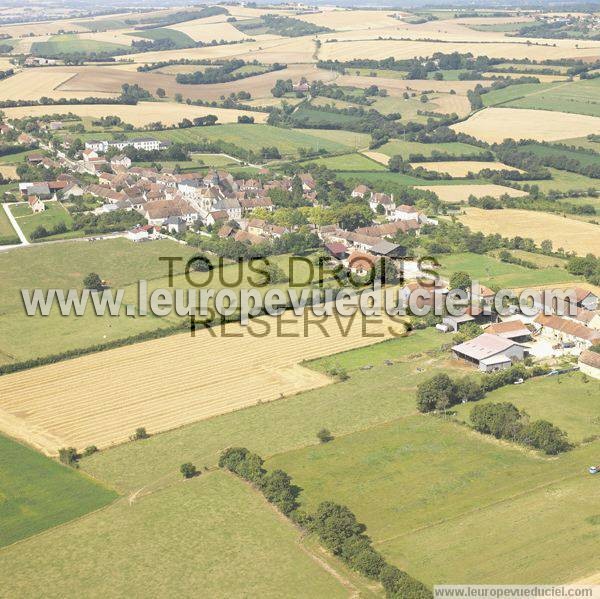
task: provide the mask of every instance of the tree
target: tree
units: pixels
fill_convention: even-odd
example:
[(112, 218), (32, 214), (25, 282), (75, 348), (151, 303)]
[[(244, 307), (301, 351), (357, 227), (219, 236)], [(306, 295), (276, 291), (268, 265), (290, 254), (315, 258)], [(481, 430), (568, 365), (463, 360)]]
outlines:
[(377, 262), (375, 266), (375, 280), (379, 280), (383, 284), (395, 284), (399, 282), (400, 278), (397, 267), (393, 260), (383, 257), (381, 257)]
[(181, 93), (176, 93), (174, 96), (175, 101), (179, 103), (183, 102), (183, 97)]
[(150, 435), (147, 432), (145, 427), (138, 427), (130, 438), (130, 440), (141, 440), (149, 438)]
[(394, 155), (389, 159), (388, 163), (388, 167), (391, 172), (401, 172), (404, 167), (404, 163), (403, 159), (401, 155)]
[(429, 412), (434, 410), (443, 405), (450, 406), (452, 402), (454, 387), (453, 382), (447, 374), (440, 373), (425, 381), (418, 386), (417, 391), (417, 406), (420, 412)]
[(164, 89), (162, 88), (157, 88), (156, 93), (157, 97), (162, 98), (166, 97), (166, 93)]
[(346, 540), (353, 537), (362, 535), (365, 529), (365, 526), (357, 522), (356, 517), (347, 507), (331, 502), (322, 502), (318, 507), (314, 515), (312, 527), (325, 547), (330, 550), (336, 555), (340, 553), (343, 545)]
[(265, 476), (260, 487), (267, 500), (277, 506), (284, 514), (288, 515), (297, 507), (296, 498), (299, 491), (298, 487), (292, 485), (290, 476), (282, 470), (276, 469)]
[(541, 249), (541, 251), (545, 254), (552, 254), (553, 244), (551, 240), (543, 240), (540, 245)]
[(331, 433), (328, 429), (324, 428), (317, 433), (317, 437), (322, 444), (327, 443), (333, 440), (333, 437)]
[(102, 280), (98, 274), (92, 272), (87, 275), (83, 280), (84, 288), (95, 291), (101, 291), (104, 287), (102, 283)]
[(522, 415), (519, 411), (512, 403), (506, 402), (496, 403), (481, 404), (474, 406), (471, 412), (470, 417), (473, 427), (479, 432), (486, 434), (490, 434), (499, 439), (515, 439), (522, 427), (521, 421)]
[(566, 433), (546, 420), (539, 419), (522, 428), (518, 439), (523, 443), (534, 447), (543, 451), (549, 455), (554, 455), (566, 451), (571, 448), (571, 444), (568, 442)]
[(474, 322), (467, 322), (461, 326), (458, 333), (453, 336), (453, 341), (456, 345), (472, 339), (480, 335), (482, 331), (480, 326)]
[(87, 447), (86, 447), (83, 453), (83, 457), (87, 457), (99, 451), (97, 447), (98, 446), (92, 445)]
[(457, 271), (452, 274), (450, 278), (449, 285), (450, 289), (457, 289), (468, 290), (470, 287), (472, 282), (471, 278), (469, 274), (463, 271)]
[(59, 461), (64, 464), (68, 466), (76, 468), (78, 466), (77, 462), (79, 458), (79, 456), (75, 448), (71, 447), (67, 448), (63, 448), (59, 449)]
[(387, 565), (382, 568), (380, 575), (380, 580), (386, 593), (387, 599), (432, 599), (433, 596), (430, 590), (422, 583), (396, 567), (391, 565)]
[(188, 462), (187, 463), (183, 463), (180, 467), (180, 471), (185, 479), (189, 479), (195, 477), (197, 474), (197, 469), (192, 463)]

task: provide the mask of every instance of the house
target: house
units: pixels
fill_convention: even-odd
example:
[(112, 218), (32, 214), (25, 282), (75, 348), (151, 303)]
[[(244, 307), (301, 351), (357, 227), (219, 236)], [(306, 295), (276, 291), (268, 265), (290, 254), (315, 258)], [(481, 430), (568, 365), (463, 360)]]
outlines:
[(211, 212), (205, 217), (204, 221), (207, 226), (211, 226), (228, 220), (228, 213), (224, 210), (216, 210)]
[(229, 225), (225, 224), (220, 227), (220, 228), (217, 233), (218, 237), (225, 239), (225, 238), (229, 238), (235, 236), (236, 232), (236, 229)]
[(44, 204), (37, 195), (30, 195), (28, 198), (28, 204), (34, 214), (42, 212), (46, 209)]
[(472, 293), (473, 295), (472, 299), (477, 302), (489, 306), (493, 305), (496, 295), (494, 291), (488, 287), (478, 283), (473, 285), (473, 289)]
[(82, 187), (78, 183), (74, 182), (70, 182), (62, 189), (61, 194), (63, 198), (80, 197), (84, 195), (84, 191)]
[(260, 244), (264, 242), (263, 238), (259, 236), (246, 231), (239, 230), (235, 234), (234, 239), (240, 242), (249, 243), (252, 245), (256, 245)]
[(596, 311), (599, 307), (599, 298), (592, 292), (588, 290), (578, 287), (574, 287), (576, 303), (578, 307), (583, 308), (590, 311)]
[(268, 197), (261, 198), (260, 196), (255, 198), (244, 198), (239, 200), (242, 210), (245, 213), (253, 212), (257, 208), (263, 208), (271, 212), (274, 210), (274, 207), (271, 199)]
[(292, 91), (294, 92), (307, 93), (310, 89), (310, 88), (309, 84), (305, 81), (301, 81), (297, 83), (292, 85)]
[(478, 306), (469, 305), (463, 313), (458, 315), (448, 315), (443, 318), (442, 322), (450, 330), (455, 331), (459, 331), (461, 327), (467, 323), (472, 322), (479, 325), (487, 324), (496, 320), (497, 316), (493, 311), (484, 309)]
[(33, 195), (37, 196), (41, 198), (48, 198), (52, 195), (49, 186), (47, 182), (24, 182), (19, 184), (19, 188), (20, 192), (24, 195)]
[(398, 205), (392, 212), (391, 216), (394, 220), (407, 221), (419, 221), (419, 213), (417, 209), (413, 206), (407, 205)]
[(247, 224), (247, 231), (252, 235), (276, 238), (279, 238), (283, 235), (289, 232), (287, 228), (280, 226), (271, 224), (261, 219), (250, 219)]
[(169, 233), (173, 233), (177, 234), (181, 233), (185, 231), (187, 227), (185, 221), (181, 218), (177, 216), (169, 216), (163, 224), (163, 227), (166, 227)]
[(572, 345), (579, 349), (586, 349), (595, 344), (600, 342), (600, 331), (593, 329), (574, 321), (559, 316), (539, 314), (534, 321), (539, 330), (540, 334), (548, 340), (563, 345), (567, 344)]
[(304, 192), (309, 192), (314, 191), (316, 187), (316, 183), (314, 179), (311, 174), (307, 173), (303, 173), (298, 175), (298, 176), (302, 183), (302, 188)]
[(112, 157), (110, 163), (112, 167), (120, 167), (129, 168), (133, 162), (126, 155), (120, 154)]
[(234, 198), (225, 198), (216, 202), (213, 206), (214, 211), (225, 211), (229, 220), (234, 220), (241, 219), (242, 215), (242, 208), (238, 200)]
[(516, 342), (494, 334), (483, 333), (482, 335), (453, 347), (452, 350), (455, 357), (478, 365), (479, 369), (484, 372), (489, 372), (509, 368), (514, 362), (521, 361), (527, 356), (527, 348)]
[(98, 153), (106, 151), (107, 146), (107, 142), (95, 140), (85, 141), (85, 150), (91, 150), (95, 152), (98, 157)]
[(531, 332), (521, 320), (513, 320), (511, 321), (507, 321), (495, 323), (488, 326), (485, 330), (486, 333), (498, 335), (499, 336), (516, 342), (521, 343), (531, 340)]
[(48, 128), (53, 131), (61, 130), (63, 128), (63, 124), (62, 121), (50, 121), (48, 125)]
[(371, 194), (371, 192), (370, 188), (363, 184), (358, 184), (354, 189), (351, 194), (352, 199), (353, 198), (359, 198), (364, 199), (365, 196)]
[(155, 225), (162, 226), (169, 217), (178, 216), (189, 222), (197, 220), (198, 215), (188, 203), (182, 200), (157, 200), (155, 201), (147, 202), (143, 205), (142, 210), (146, 219), (150, 225)]
[(581, 372), (595, 379), (600, 379), (600, 355), (599, 351), (585, 350), (579, 356), (578, 362)]
[(378, 207), (382, 206), (385, 214), (389, 214), (393, 211), (395, 207), (393, 195), (389, 195), (384, 193), (372, 193), (369, 201), (369, 205), (373, 212), (377, 213)]
[(32, 165), (37, 165), (41, 163), (45, 157), (41, 154), (37, 153), (32, 153), (27, 156), (27, 162)]
[(29, 145), (35, 143), (35, 139), (29, 135), (25, 133), (21, 133), (17, 138), (17, 142), (20, 144)]
[(362, 276), (368, 275), (375, 266), (376, 262), (376, 258), (370, 254), (365, 252), (353, 252), (348, 259), (348, 268), (355, 274)]
[(86, 149), (82, 151), (82, 157), (85, 163), (86, 162), (90, 162), (94, 160), (99, 158), (99, 153), (95, 150), (90, 148), (86, 148)]
[(154, 228), (148, 224), (143, 226), (137, 227), (127, 232), (127, 238), (134, 242), (139, 242), (148, 240), (150, 237), (150, 233)]
[(0, 124), (0, 133), (1, 135), (5, 135), (9, 133), (11, 130), (11, 128), (6, 124)]

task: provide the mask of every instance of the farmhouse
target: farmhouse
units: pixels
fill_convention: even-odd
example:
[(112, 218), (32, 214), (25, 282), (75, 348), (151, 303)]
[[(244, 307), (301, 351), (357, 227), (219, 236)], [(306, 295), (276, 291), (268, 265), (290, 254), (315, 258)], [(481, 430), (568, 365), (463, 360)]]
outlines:
[(600, 331), (589, 328), (577, 322), (557, 316), (548, 316), (543, 314), (539, 314), (534, 321), (539, 328), (541, 335), (547, 339), (555, 343), (573, 345), (577, 348), (581, 349), (585, 349), (596, 343), (600, 342)]
[(456, 358), (462, 359), (478, 365), (479, 369), (484, 372), (489, 372), (508, 368), (516, 361), (521, 361), (527, 356), (527, 348), (516, 342), (497, 335), (486, 333), (483, 334), (469, 341), (460, 344), (452, 348), (453, 353)]
[(406, 249), (401, 246), (393, 243), (383, 240), (371, 248), (371, 253), (377, 256), (396, 259), (404, 257), (406, 254)]
[(370, 188), (363, 184), (360, 184), (356, 187), (355, 187), (351, 194), (351, 197), (364, 199), (365, 196), (371, 194), (371, 192)]
[(28, 198), (28, 204), (34, 214), (42, 212), (46, 209), (44, 204), (37, 195), (30, 195)]
[(492, 324), (485, 329), (486, 333), (498, 335), (499, 336), (519, 343), (529, 341), (531, 340), (531, 332), (521, 320), (514, 320), (510, 321), (505, 321)]
[(578, 362), (581, 372), (596, 379), (600, 379), (600, 353), (595, 351), (585, 350), (579, 356)]
[(398, 205), (394, 210), (391, 215), (393, 219), (397, 220), (406, 221), (410, 220), (419, 221), (419, 213), (417, 209), (413, 206), (407, 205)]
[(129, 168), (132, 162), (126, 155), (120, 154), (121, 155), (116, 155), (112, 157), (110, 163), (112, 167), (120, 167)]

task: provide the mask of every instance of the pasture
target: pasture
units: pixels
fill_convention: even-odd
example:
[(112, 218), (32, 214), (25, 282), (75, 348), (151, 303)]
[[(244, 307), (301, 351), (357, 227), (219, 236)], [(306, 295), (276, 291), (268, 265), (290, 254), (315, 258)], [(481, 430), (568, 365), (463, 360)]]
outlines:
[[(314, 508), (320, 501), (331, 500), (348, 506), (366, 526), (376, 548), (392, 562), (428, 584), (470, 582), (483, 584), (501, 581), (505, 583), (566, 582), (596, 571), (595, 548), (600, 538), (600, 531), (594, 524), (597, 511), (593, 490), (596, 483), (585, 470), (597, 447), (586, 447), (552, 460), (477, 435), (454, 423), (430, 416), (413, 416), (335, 439), (327, 444), (305, 448), (275, 456), (267, 461), (268, 468), (282, 468), (303, 489), (299, 498), (304, 508)], [(572, 549), (567, 557), (561, 549), (566, 541)], [(528, 559), (533, 550), (537, 559)], [(448, 544), (454, 549), (449, 555)]]
[(128, 48), (124, 45), (81, 38), (74, 34), (65, 34), (53, 36), (47, 41), (43, 42), (34, 42), (31, 47), (31, 53), (37, 56), (50, 56), (76, 54), (94, 53), (117, 54)]
[(315, 163), (334, 171), (386, 171), (385, 166), (364, 155), (354, 153), (322, 158), (312, 159), (306, 163)]
[(472, 195), (478, 198), (489, 196), (495, 198), (499, 198), (504, 195), (512, 197), (519, 197), (526, 196), (527, 192), (495, 184), (481, 184), (475, 181), (473, 183), (465, 181), (462, 185), (459, 181), (455, 184), (445, 184), (442, 179), (438, 184), (420, 185), (421, 188), (436, 193), (441, 201), (451, 203), (467, 202), (468, 198)]
[[(136, 105), (104, 105), (100, 104), (78, 105), (69, 106), (69, 111), (81, 117), (119, 116), (124, 122), (138, 127), (142, 127), (150, 123), (159, 121), (168, 126), (177, 124), (184, 118), (192, 119), (210, 114), (217, 116), (219, 123), (237, 123), (238, 116), (247, 115), (254, 117), (257, 123), (265, 121), (267, 114), (260, 112), (251, 112), (239, 110), (187, 105), (173, 102), (140, 102)], [(40, 116), (48, 113), (47, 107), (41, 106), (21, 107), (4, 109), (7, 118), (21, 118), (25, 116)]]
[[(309, 596), (346, 597), (349, 591), (309, 552), (300, 545), (296, 528), (272, 510), (262, 497), (248, 485), (222, 472), (213, 472), (146, 495), (142, 494), (131, 503), (124, 499), (105, 509), (31, 540), (3, 550), (0, 562), (0, 577), (3, 581), (3, 591), (15, 599), (42, 595), (51, 599), (89, 594), (91, 588), (99, 595), (135, 596), (141, 587), (152, 588), (153, 596), (188, 596), (197, 594), (199, 587), (206, 596), (223, 598), (244, 596), (248, 588), (262, 597), (304, 597)], [(31, 575), (32, 559), (36, 564), (36, 576)]]
[(19, 239), (14, 229), (11, 224), (5, 211), (3, 205), (0, 209), (0, 245), (8, 245), (12, 244), (19, 243)]
[[(547, 111), (541, 110), (530, 110), (515, 108), (503, 108), (487, 108), (476, 113), (465, 121), (451, 126), (455, 131), (465, 133), (487, 142), (492, 143), (501, 142), (508, 137), (516, 139), (533, 139), (539, 141), (553, 141), (565, 139), (571, 137), (581, 137), (600, 130), (600, 118), (591, 116), (560, 112), (554, 112), (550, 117)], [(506, 128), (506, 123), (510, 123), (510, 128)]]
[[(499, 402), (509, 402), (527, 413), (531, 419), (546, 419), (566, 432), (571, 442), (578, 443), (587, 438), (600, 435), (600, 381), (588, 378), (578, 372), (556, 376), (531, 379), (519, 386), (507, 386), (496, 390), (488, 394), (480, 403)], [(462, 404), (453, 408), (459, 421), (470, 422), (470, 413), (472, 405)]]
[[(492, 256), (472, 253), (446, 255), (438, 256), (438, 260), (441, 264), (441, 268), (435, 269), (448, 280), (452, 273), (459, 271), (467, 272), (472, 279), (496, 289), (507, 288), (520, 288), (530, 286), (574, 281), (575, 277), (563, 269), (554, 267), (546, 267), (538, 270), (503, 262)], [(523, 232), (523, 237), (527, 237), (526, 232)]]
[(600, 180), (584, 176), (577, 173), (551, 168), (546, 169), (551, 173), (552, 178), (532, 181), (523, 181), (531, 185), (537, 185), (539, 190), (546, 193), (552, 190), (561, 192), (578, 191), (594, 189), (600, 189)]
[(532, 238), (538, 245), (545, 239), (552, 240), (554, 247), (584, 255), (588, 253), (600, 254), (600, 238), (598, 225), (568, 218), (553, 214), (523, 210), (507, 209), (493, 211), (493, 218), (489, 211), (468, 207), (458, 219), (473, 231), (480, 231), (486, 234), (500, 234), (506, 237), (518, 236)]
[[(72, 217), (63, 205), (57, 201), (48, 201), (44, 202), (46, 209), (42, 212), (33, 214), (28, 204), (20, 204), (11, 207), (11, 211), (21, 229), (29, 241), (33, 241), (30, 235), (39, 227), (43, 227), (50, 231), (59, 224), (63, 224), (69, 229), (71, 228), (73, 221)], [(49, 240), (76, 237), (84, 235), (84, 231), (69, 231), (67, 232), (42, 238), (44, 241)]]
[(389, 156), (401, 155), (404, 160), (409, 160), (412, 155), (419, 155), (427, 158), (431, 157), (433, 151), (435, 151), (454, 156), (476, 155), (480, 153), (482, 149), (460, 142), (451, 142), (431, 144), (399, 140), (392, 140), (376, 150)]
[(2, 456), (2, 467), (0, 471), (0, 518), (2, 522), (0, 529), (0, 548), (81, 516), (91, 511), (101, 508), (116, 498), (116, 493), (76, 471), (66, 467), (7, 437), (0, 435), (0, 452)]
[[(546, 144), (547, 145), (535, 144), (528, 144), (520, 147), (522, 150), (533, 153), (537, 156), (544, 158), (548, 157), (558, 159), (566, 158), (572, 160), (576, 160), (585, 166), (596, 165), (600, 165), (600, 153), (593, 153), (579, 150), (576, 143), (571, 144), (567, 141), (563, 142), (568, 146), (576, 146), (571, 149), (562, 146)], [(593, 145), (590, 149), (596, 149), (600, 150), (600, 147), (593, 146), (594, 142), (588, 142)]]

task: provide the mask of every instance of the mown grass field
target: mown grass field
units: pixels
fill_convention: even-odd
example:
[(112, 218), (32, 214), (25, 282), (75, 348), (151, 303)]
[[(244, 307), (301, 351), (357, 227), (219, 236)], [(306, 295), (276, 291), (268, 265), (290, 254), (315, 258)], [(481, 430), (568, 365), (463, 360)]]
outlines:
[[(42, 212), (33, 214), (28, 204), (21, 204), (11, 207), (12, 213), (23, 232), (29, 241), (33, 241), (30, 236), (36, 228), (42, 226), (49, 231), (60, 224), (65, 224), (69, 230), (73, 223), (73, 219), (69, 213), (60, 202), (54, 201), (45, 202), (46, 209)], [(48, 236), (41, 239), (43, 241), (76, 237), (82, 236), (86, 233), (82, 231), (69, 231), (66, 233)]]
[(537, 109), (573, 113), (600, 117), (600, 104), (597, 100), (600, 90), (600, 81), (595, 79), (569, 82), (544, 89), (542, 93), (537, 93), (513, 100), (508, 105), (519, 108)]
[(320, 158), (307, 161), (307, 163), (315, 163), (335, 171), (365, 171), (369, 172), (376, 171), (387, 171), (384, 165), (362, 155), (362, 154), (355, 153), (329, 157)]
[(505, 105), (509, 101), (513, 106), (513, 102), (519, 98), (526, 97), (530, 94), (538, 94), (546, 90), (555, 88), (559, 84), (547, 83), (526, 83), (513, 85), (500, 89), (491, 91), (482, 95), (482, 98), (484, 106), (495, 106), (499, 104)]
[[(322, 149), (332, 152), (338, 152), (350, 149), (343, 143), (318, 137), (296, 130), (283, 129), (265, 125), (247, 125), (228, 124), (212, 127), (198, 127), (152, 132), (154, 138), (183, 143), (197, 142), (205, 139), (211, 141), (220, 140), (234, 144), (247, 150), (258, 150), (262, 147), (269, 147), (276, 146), (283, 155), (296, 156), (299, 149), (304, 148), (312, 150)], [(139, 135), (133, 132), (132, 137)]]
[(173, 29), (159, 27), (161, 28), (142, 30), (136, 30), (130, 34), (133, 36), (145, 38), (156, 41), (163, 40), (171, 40), (174, 44), (173, 48), (176, 49), (194, 47), (196, 43), (191, 37), (180, 31)]
[[(565, 267), (567, 260), (562, 258), (540, 254), (523, 250), (510, 249), (509, 251), (511, 255), (517, 258), (534, 263), (541, 268), (556, 267)], [(502, 250), (497, 250), (490, 252), (490, 255), (497, 259)]]
[(325, 128), (336, 129), (355, 124), (360, 120), (360, 117), (343, 113), (330, 112), (311, 107), (310, 105), (302, 105), (293, 114), (293, 122), (296, 127), (303, 126), (317, 128)]
[[(98, 596), (136, 596), (142, 588), (152, 588), (153, 597), (198, 595), (214, 597), (243, 597), (252, 589), (252, 594), (264, 597), (347, 597), (347, 590), (309, 554), (305, 553), (298, 540), (298, 531), (287, 521), (274, 512), (259, 494), (241, 481), (221, 472), (213, 472), (136, 499), (132, 504), (124, 499), (99, 512), (3, 551), (0, 563), (0, 577), (3, 581), (3, 593), (16, 599), (35, 596), (53, 598), (89, 595), (91, 589)], [(36, 564), (36, 576), (31, 575), (32, 563)]]
[(586, 467), (597, 453), (598, 444), (577, 450), (553, 460), (481, 437), (450, 421), (430, 416), (413, 416), (338, 438), (327, 444), (305, 448), (275, 456), (267, 461), (267, 467), (284, 469), (302, 489), (300, 500), (303, 508), (312, 509), (322, 500), (331, 500), (348, 506), (366, 526), (376, 548), (394, 564), (427, 583), (500, 583), (568, 582), (597, 570), (596, 546), (600, 538), (597, 503), (594, 498), (597, 482), (587, 474)]
[(566, 282), (576, 280), (574, 276), (562, 269), (553, 267), (536, 269), (530, 269), (517, 265), (503, 262), (491, 256), (471, 253), (461, 253), (463, 254), (444, 255), (437, 257), (442, 266), (437, 269), (442, 276), (449, 277), (453, 272), (462, 271), (467, 272), (472, 278), (486, 285), (496, 288), (510, 288)]
[(83, 515), (106, 505), (116, 498), (116, 493), (74, 470), (63, 466), (31, 449), (0, 434), (0, 453), (2, 457), (0, 471), (0, 548)]
[(578, 191), (592, 189), (600, 189), (600, 179), (593, 179), (580, 174), (552, 168), (548, 168), (552, 176), (551, 179), (531, 181), (526, 181), (531, 185), (537, 185), (540, 190), (545, 193), (551, 190), (566, 192), (573, 190)]
[(398, 140), (392, 140), (376, 150), (389, 156), (400, 155), (407, 160), (411, 154), (420, 154), (427, 158), (431, 157), (432, 152), (436, 151), (449, 154), (454, 156), (469, 155), (476, 155), (481, 153), (481, 149), (461, 142), (454, 142), (430, 144)]
[[(520, 149), (534, 154), (543, 158), (545, 157), (549, 157), (561, 159), (571, 159), (576, 160), (585, 166), (592, 165), (600, 165), (600, 154), (594, 154), (587, 152), (578, 151), (575, 149), (567, 149), (553, 145), (548, 145), (528, 144), (520, 147)], [(600, 147), (595, 148), (600, 150)]]
[(19, 243), (19, 239), (6, 214), (3, 207), (0, 206), (0, 245), (9, 245), (15, 243)]
[[(178, 469), (183, 448), (187, 459), (199, 465), (215, 465), (222, 449), (231, 446), (246, 446), (266, 456), (317, 443), (316, 433), (325, 426), (339, 435), (363, 429), (396, 418), (415, 413), (414, 393), (417, 383), (429, 375), (416, 369), (421, 366), (420, 361), (409, 359), (412, 354), (434, 350), (446, 341), (434, 329), (420, 330), (398, 340), (370, 346), (356, 354), (349, 352), (338, 354), (307, 364), (312, 368), (324, 372), (330, 365), (340, 363), (352, 371), (350, 381), (330, 385), (278, 401), (262, 404), (249, 409), (227, 414), (154, 436), (142, 443), (131, 443), (116, 447), (86, 459), (82, 462), (82, 468), (94, 476), (109, 482), (122, 492), (129, 492), (158, 480), (173, 481), (179, 478)], [(433, 355), (429, 357), (428, 373), (431, 374), (441, 368), (461, 367), (455, 360), (448, 364), (445, 354)], [(390, 356), (399, 362), (393, 366), (383, 364), (382, 351), (390, 350)], [(362, 371), (357, 368), (372, 364), (372, 370)]]
[[(600, 381), (586, 377), (578, 372), (563, 375), (531, 379), (518, 386), (506, 386), (491, 393), (480, 403), (499, 402), (509, 402), (527, 413), (533, 419), (546, 419), (566, 432), (570, 441), (578, 443), (585, 439), (596, 435), (600, 436)], [(470, 423), (471, 405), (463, 404), (453, 408), (459, 421)]]
[(61, 54), (98, 53), (107, 53), (118, 52), (127, 48), (126, 46), (109, 42), (104, 42), (79, 38), (77, 35), (72, 34), (54, 35), (47, 42), (34, 42), (31, 47), (31, 53), (38, 56), (51, 56)]

